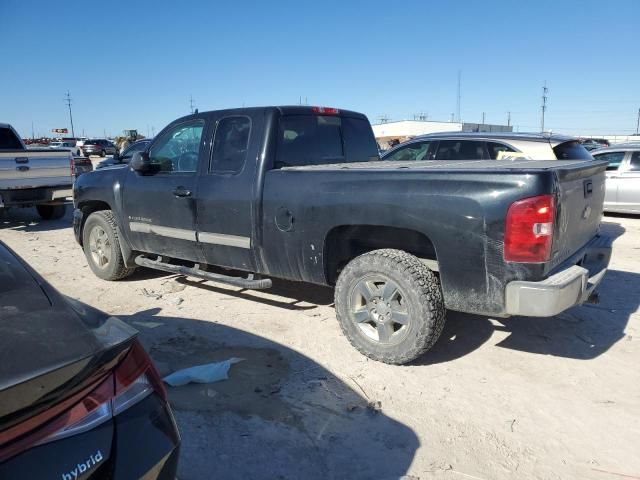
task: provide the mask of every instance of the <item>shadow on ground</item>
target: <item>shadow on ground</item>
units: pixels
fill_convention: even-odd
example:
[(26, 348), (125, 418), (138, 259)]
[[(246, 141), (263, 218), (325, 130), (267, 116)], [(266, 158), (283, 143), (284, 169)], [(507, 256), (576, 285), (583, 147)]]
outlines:
[(42, 220), (35, 208), (12, 208), (6, 211), (0, 211), (0, 229), (8, 229), (19, 230), (27, 232), (38, 232), (63, 229), (71, 227), (72, 223), (72, 213), (73, 209), (72, 205), (68, 205), (66, 213), (63, 218), (56, 220)]
[(356, 378), (349, 386), (311, 359), (282, 345), (252, 334), (213, 322), (158, 316), (159, 308), (122, 318), (140, 331), (140, 337), (163, 375), (184, 367), (236, 357), (245, 359), (231, 368), (229, 379), (218, 383), (189, 385), (168, 389), (182, 437), (182, 444), (179, 477), (186, 479), (230, 478), (275, 479), (315, 479), (338, 478), (363, 479), (396, 479), (407, 473), (420, 442), (410, 428), (394, 420), (372, 407), (359, 389)]

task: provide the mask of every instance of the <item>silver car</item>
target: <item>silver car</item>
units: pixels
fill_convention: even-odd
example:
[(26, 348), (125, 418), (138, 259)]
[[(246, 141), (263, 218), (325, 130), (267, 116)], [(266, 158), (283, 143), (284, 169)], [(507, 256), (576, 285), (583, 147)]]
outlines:
[(640, 143), (635, 144), (624, 144), (616, 145), (591, 152), (595, 159), (608, 161), (604, 210), (609, 212), (630, 213), (640, 214)]

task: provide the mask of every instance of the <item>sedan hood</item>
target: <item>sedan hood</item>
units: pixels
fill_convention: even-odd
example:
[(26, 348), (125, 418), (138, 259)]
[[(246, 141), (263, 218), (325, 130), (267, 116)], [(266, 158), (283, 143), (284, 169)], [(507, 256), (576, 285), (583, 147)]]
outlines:
[(130, 346), (137, 331), (121, 321), (75, 301), (63, 297), (20, 260), (0, 242), (0, 431), (44, 410), (49, 406), (83, 389), (105, 375), (115, 365)]

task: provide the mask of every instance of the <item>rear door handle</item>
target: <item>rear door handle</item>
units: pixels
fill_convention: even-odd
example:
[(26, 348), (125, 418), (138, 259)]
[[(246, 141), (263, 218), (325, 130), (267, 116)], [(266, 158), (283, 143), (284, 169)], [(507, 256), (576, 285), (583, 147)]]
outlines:
[(184, 189), (186, 188), (179, 186), (181, 187), (176, 187), (172, 192), (174, 196), (183, 198), (186, 197), (190, 197), (192, 193), (190, 190)]

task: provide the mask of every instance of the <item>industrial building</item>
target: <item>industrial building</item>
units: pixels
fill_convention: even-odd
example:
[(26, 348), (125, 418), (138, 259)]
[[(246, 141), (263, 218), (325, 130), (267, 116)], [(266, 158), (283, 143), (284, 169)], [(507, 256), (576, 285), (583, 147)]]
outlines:
[(473, 132), (509, 132), (513, 131), (512, 126), (458, 122), (443, 122), (423, 120), (403, 120), (401, 121), (393, 121), (372, 125), (373, 131), (377, 141), (380, 146), (385, 147), (391, 142), (399, 141), (402, 142), (413, 137), (431, 133), (454, 132), (466, 131)]

